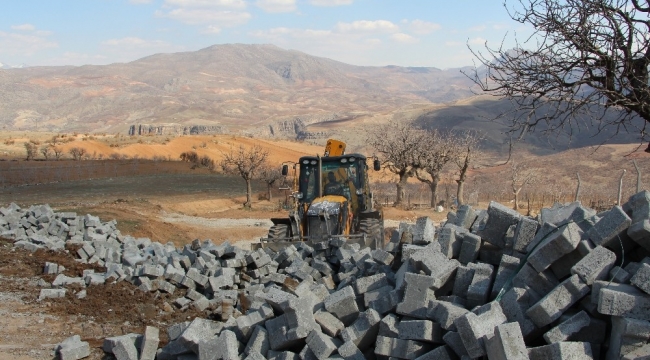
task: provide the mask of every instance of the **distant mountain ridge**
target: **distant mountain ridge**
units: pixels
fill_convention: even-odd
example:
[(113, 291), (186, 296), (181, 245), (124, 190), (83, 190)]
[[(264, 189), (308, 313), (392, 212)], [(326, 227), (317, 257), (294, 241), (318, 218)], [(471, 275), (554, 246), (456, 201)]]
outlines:
[(436, 68), (374, 67), (355, 66), (270, 45), (253, 45), (231, 44), (213, 46), (193, 52), (153, 55), (128, 63), (99, 66), (33, 67), (0, 71), (0, 123), (7, 129), (66, 131), (127, 131), (132, 124), (176, 123), (198, 125), (221, 125), (233, 128), (256, 128), (263, 124), (295, 117), (330, 117), (332, 113), (345, 118), (356, 112), (387, 112), (412, 103), (446, 103), (471, 96), (470, 83), (457, 69), (444, 71)]
[[(425, 128), (455, 129), (471, 129), (489, 135), (489, 147), (501, 148), (507, 139), (507, 126), (502, 122), (489, 122), (507, 103), (484, 97), (468, 105), (476, 96), (474, 83), (458, 69), (441, 70), (433, 67), (357, 66), (270, 45), (225, 44), (212, 46), (196, 51), (152, 55), (129, 63), (98, 65), (0, 69), (0, 126), (6, 130), (69, 132), (140, 132), (155, 133), (169, 131), (217, 131), (221, 133), (243, 132), (250, 135), (304, 139), (334, 136), (362, 144), (364, 131), (375, 124), (393, 119), (412, 121)], [(530, 142), (536, 147), (551, 149), (559, 143), (547, 143), (535, 134)], [(597, 144), (600, 137), (577, 142), (582, 146)], [(634, 141), (624, 137), (620, 142)]]

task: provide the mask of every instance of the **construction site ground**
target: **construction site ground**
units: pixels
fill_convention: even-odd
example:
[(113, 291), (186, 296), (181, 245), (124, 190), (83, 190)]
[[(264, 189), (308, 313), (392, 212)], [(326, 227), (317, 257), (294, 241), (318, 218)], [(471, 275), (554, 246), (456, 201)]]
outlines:
[[(0, 359), (14, 360), (23, 359), (54, 359), (54, 346), (68, 337), (76, 335), (89, 342), (92, 350), (89, 359), (111, 359), (100, 349), (104, 338), (129, 333), (143, 333), (145, 326), (155, 326), (161, 329), (161, 343), (167, 342), (165, 329), (170, 325), (192, 319), (202, 315), (191, 310), (183, 312), (168, 306), (175, 297), (159, 297), (143, 292), (127, 282), (87, 287), (87, 298), (77, 299), (69, 289), (65, 298), (38, 301), (40, 278), (51, 283), (53, 275), (43, 275), (44, 262), (53, 262), (65, 267), (67, 276), (81, 276), (83, 270), (93, 266), (78, 263), (70, 253), (45, 251), (30, 252), (14, 248), (12, 242), (2, 238), (0, 242)], [(146, 237), (162, 243), (172, 242), (178, 247), (197, 239), (210, 239), (217, 244), (227, 240), (236, 245), (244, 247), (266, 235), (271, 217), (286, 217), (286, 210), (281, 210), (278, 201), (256, 200), (251, 210), (242, 208), (245, 197), (214, 193), (137, 192), (131, 189), (131, 194), (103, 193), (62, 197), (57, 191), (34, 194), (38, 187), (25, 187), (0, 194), (0, 206), (6, 206), (13, 200), (23, 207), (47, 203), (56, 211), (72, 211), (99, 216), (102, 221), (117, 220), (117, 227), (122, 233), (138, 237)], [(387, 228), (398, 225), (400, 221), (414, 221), (421, 216), (430, 216), (436, 223), (446, 217), (446, 211), (437, 214), (430, 209), (403, 210), (390, 207), (384, 209)]]

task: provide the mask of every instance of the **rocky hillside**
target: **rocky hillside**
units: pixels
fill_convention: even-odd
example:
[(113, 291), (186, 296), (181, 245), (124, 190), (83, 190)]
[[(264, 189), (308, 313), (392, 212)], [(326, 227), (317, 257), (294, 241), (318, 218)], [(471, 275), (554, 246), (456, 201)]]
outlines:
[(469, 80), (457, 69), (441, 70), (433, 68), (375, 67), (358, 67), (268, 45), (250, 45), (235, 44), (214, 46), (193, 52), (153, 55), (130, 63), (101, 66), (63, 67), (37, 67), (21, 69), (0, 70), (0, 123), (7, 130), (126, 132), (132, 124), (176, 123), (184, 126), (218, 125), (237, 130), (244, 128), (273, 132), (271, 124), (296, 118), (345, 119), (357, 112), (389, 112), (407, 104), (418, 103), (444, 103), (471, 96)]

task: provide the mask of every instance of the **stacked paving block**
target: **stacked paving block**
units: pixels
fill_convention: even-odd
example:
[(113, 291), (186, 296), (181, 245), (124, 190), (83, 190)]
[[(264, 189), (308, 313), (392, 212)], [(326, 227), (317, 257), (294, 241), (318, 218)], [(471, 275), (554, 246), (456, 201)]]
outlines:
[(204, 316), (166, 328), (170, 342), (158, 349), (158, 329), (148, 327), (143, 335), (131, 334), (106, 339), (104, 351), (127, 358), (167, 359), (468, 359), (485, 357), (491, 359), (634, 359), (650, 355), (650, 193), (645, 191), (631, 197), (624, 205), (598, 213), (576, 202), (543, 209), (538, 217), (532, 219), (493, 201), (484, 211), (463, 205), (443, 223), (434, 225), (428, 217), (398, 226), (384, 249), (372, 250), (334, 238), (316, 244), (298, 243), (276, 251), (268, 249), (246, 250), (228, 244), (197, 240), (181, 248), (119, 233), (115, 221), (103, 222), (91, 215), (79, 216), (73, 213), (57, 213), (44, 204), (23, 209), (14, 204), (0, 209), (0, 235), (14, 240), (15, 246), (31, 251), (72, 247), (79, 262), (105, 266), (106, 272), (88, 272), (78, 278), (68, 276), (65, 270), (52, 263), (43, 264), (45, 273), (57, 278), (42, 289), (41, 301), (58, 301), (56, 297), (77, 295), (65, 292), (67, 285), (87, 290), (113, 282), (126, 281), (145, 292), (174, 294), (171, 311), (199, 310)]

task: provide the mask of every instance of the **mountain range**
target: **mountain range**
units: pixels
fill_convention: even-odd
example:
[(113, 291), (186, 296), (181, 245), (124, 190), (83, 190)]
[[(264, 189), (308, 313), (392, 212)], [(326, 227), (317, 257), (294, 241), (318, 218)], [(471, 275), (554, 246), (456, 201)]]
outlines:
[[(462, 129), (467, 128), (484, 132), (489, 146), (495, 148), (504, 147), (506, 124), (487, 121), (509, 104), (486, 95), (478, 95), (473, 83), (460, 69), (439, 69), (431, 67), (408, 67), (390, 66), (378, 67), (356, 66), (269, 45), (228, 44), (211, 46), (197, 51), (153, 55), (132, 62), (103, 65), (13, 68), (0, 70), (0, 126), (5, 130), (68, 132), (127, 132), (135, 127), (155, 129), (166, 126), (195, 127), (256, 135), (301, 138), (335, 136), (352, 141), (359, 141), (359, 135), (369, 126), (394, 119), (413, 121), (426, 128)], [(547, 142), (534, 135), (531, 142), (536, 147), (549, 149), (564, 145), (565, 139)], [(586, 136), (568, 146), (575, 147), (599, 143), (597, 138)], [(624, 137), (617, 141), (627, 142), (633, 139)]]

